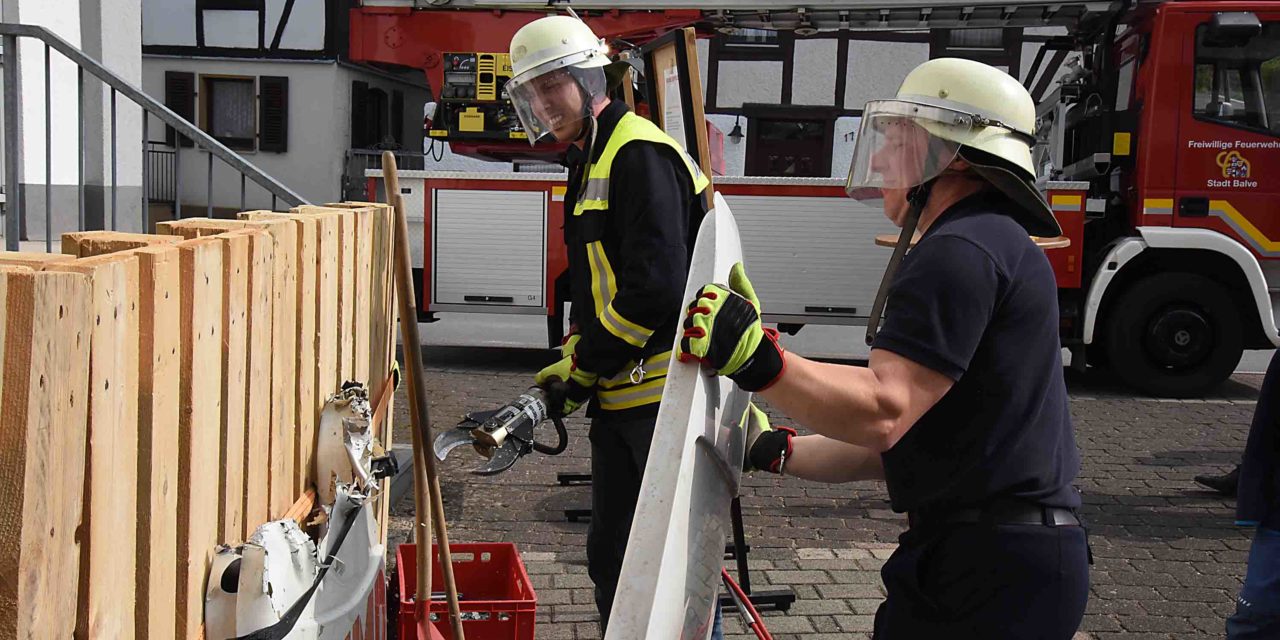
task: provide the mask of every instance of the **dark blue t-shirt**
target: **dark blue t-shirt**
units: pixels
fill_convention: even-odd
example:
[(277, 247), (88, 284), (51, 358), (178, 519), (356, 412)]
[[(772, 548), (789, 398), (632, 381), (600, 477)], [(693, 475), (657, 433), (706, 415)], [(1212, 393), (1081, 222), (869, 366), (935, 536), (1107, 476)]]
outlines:
[(1056, 507), (1077, 508), (1081, 503), (1073, 484), (1080, 466), (1063, 376), (1056, 280), (1045, 254), (1014, 219), (1002, 212), (1016, 206), (995, 191), (967, 197), (942, 214), (907, 255), (891, 286), (883, 325), (872, 346), (890, 351), (957, 380), (953, 387), (892, 448), (881, 455), (894, 511), (975, 506), (996, 497), (1017, 497)]

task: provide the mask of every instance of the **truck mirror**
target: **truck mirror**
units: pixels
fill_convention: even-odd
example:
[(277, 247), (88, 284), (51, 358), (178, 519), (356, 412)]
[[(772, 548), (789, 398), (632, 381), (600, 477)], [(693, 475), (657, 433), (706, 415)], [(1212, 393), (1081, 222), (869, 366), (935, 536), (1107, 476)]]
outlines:
[(1224, 12), (1215, 14), (1210, 24), (1207, 35), (1206, 44), (1210, 46), (1225, 47), (1231, 47), (1242, 46), (1261, 32), (1262, 26), (1256, 14), (1249, 12)]

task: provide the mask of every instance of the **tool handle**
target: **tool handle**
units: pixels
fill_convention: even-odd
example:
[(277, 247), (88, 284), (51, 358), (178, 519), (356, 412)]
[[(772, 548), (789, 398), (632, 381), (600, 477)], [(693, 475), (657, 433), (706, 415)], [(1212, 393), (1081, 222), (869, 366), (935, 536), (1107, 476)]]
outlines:
[[(433, 441), (428, 415), (428, 404), (423, 375), (422, 358), (408, 241), (408, 229), (403, 199), (400, 194), (395, 156), (391, 151), (384, 151), (382, 158), (387, 201), (393, 205), (396, 219), (394, 258), (396, 270), (396, 291), (399, 307), (411, 413), (415, 464), (415, 483), (425, 478), (428, 495), (422, 497), (422, 482), (416, 488), (419, 521), (428, 516), (420, 510), (424, 505), (428, 508), (435, 533), (450, 612), (454, 640), (465, 640), (462, 624), (444, 514), (442, 496), (434, 456), (426, 451)], [(425, 568), (419, 563), (418, 593), (430, 595), (430, 536), (423, 531), (421, 536), (415, 536), (419, 562), (424, 561), (422, 548), (427, 547)], [(429, 605), (421, 615), (428, 616)], [(421, 504), (424, 497), (428, 505)]]

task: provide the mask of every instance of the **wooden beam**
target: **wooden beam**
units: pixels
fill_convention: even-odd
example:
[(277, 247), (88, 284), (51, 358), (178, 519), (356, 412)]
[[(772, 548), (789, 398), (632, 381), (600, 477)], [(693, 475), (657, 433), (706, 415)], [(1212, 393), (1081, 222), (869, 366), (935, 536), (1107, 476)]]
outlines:
[(248, 228), (263, 228), (262, 223), (243, 220), (220, 219), (210, 218), (186, 218), (181, 220), (161, 222), (156, 223), (157, 234), (164, 235), (178, 236), (185, 239), (192, 239), (220, 234), (225, 232), (242, 230)]
[(338, 344), (337, 358), (338, 368), (338, 386), (353, 379), (355, 336), (354, 328), (356, 253), (356, 214), (347, 207), (321, 207), (306, 205), (294, 208), (295, 212), (314, 215), (328, 213), (337, 216), (338, 222), (336, 241), (338, 260), (337, 306), (338, 316), (337, 328)]
[(222, 361), (222, 403), (220, 445), (222, 464), (219, 488), (221, 511), (219, 519), (220, 542), (232, 542), (241, 539), (244, 531), (245, 481), (245, 461), (247, 430), (248, 329), (249, 313), (250, 238), (242, 233), (234, 232), (214, 236), (222, 245), (222, 326), (223, 338)]
[[(390, 354), (388, 342), (393, 334), (393, 323), (392, 298), (393, 284), (390, 278), (392, 258), (392, 234), (394, 209), (388, 205), (379, 205), (373, 209), (373, 226), (370, 307), (370, 357), (369, 386), (374, 391), (390, 373)], [(375, 437), (381, 435), (375, 431)]]
[(247, 367), (247, 410), (248, 426), (245, 465), (245, 502), (243, 539), (247, 539), (257, 527), (270, 521), (270, 465), (269, 458), (271, 438), (272, 400), (271, 390), (273, 306), (275, 274), (274, 242), (269, 234), (262, 230), (241, 231), (250, 239), (249, 304), (247, 330), (249, 343)]
[[(272, 330), (272, 421), (270, 459), (269, 518), (279, 518), (292, 504), (297, 494), (294, 490), (296, 476), (294, 466), (297, 431), (297, 365), (296, 350), (298, 329), (297, 282), (298, 256), (297, 225), (288, 220), (235, 220), (238, 224), (263, 228), (271, 235), (273, 243)], [(265, 212), (245, 212), (246, 216)]]
[(372, 258), (374, 210), (369, 208), (356, 210), (356, 261), (354, 315), (354, 347), (353, 378), (369, 388), (374, 386), (370, 378), (370, 338), (371, 316), (375, 313), (372, 306), (371, 289), (373, 278)]
[[(370, 393), (379, 393), (390, 374), (395, 340), (396, 314), (392, 265), (395, 220), (393, 206), (379, 203), (349, 203), (372, 207), (374, 219), (372, 279), (371, 286), (370, 355)], [(381, 503), (378, 510), (379, 536), (384, 543), (389, 532), (389, 500), (390, 480), (383, 480)], [(373, 434), (389, 452), (392, 448), (391, 418), (388, 411), (387, 419), (376, 421), (372, 426)]]
[(338, 360), (341, 346), (338, 331), (340, 316), (338, 312), (340, 290), (341, 260), (339, 253), (339, 235), (342, 219), (341, 211), (309, 206), (294, 208), (293, 212), (313, 218), (317, 227), (317, 272), (318, 304), (316, 364), (317, 378), (316, 386), (318, 403), (323, 407), (329, 396), (338, 392), (340, 385)]
[(0, 579), (0, 637), (11, 638), (73, 638), (77, 619), (69, 610), (77, 598), (86, 448), (85, 423), (88, 417), (89, 347), (92, 328), (91, 287), (88, 277), (74, 273), (38, 273), (24, 268), (0, 267), (0, 303), (5, 321), (0, 324), (0, 345), (3, 349), (3, 374), (0, 386), (8, 401), (0, 405), (0, 566), (5, 567), (5, 577)]
[(50, 264), (68, 262), (75, 259), (75, 256), (57, 253), (16, 252), (0, 251), (0, 265), (19, 266), (24, 266), (39, 270)]
[(138, 576), (136, 629), (139, 638), (159, 639), (173, 637), (176, 621), (174, 600), (177, 589), (177, 558), (179, 439), (181, 293), (179, 249), (169, 244), (156, 244), (131, 251), (139, 260), (139, 382), (138, 386), (139, 426), (137, 526), (138, 546)]
[(80, 258), (89, 257), (160, 244), (174, 244), (181, 239), (172, 236), (106, 231), (85, 231), (79, 232), (64, 233), (62, 237), (62, 253)]
[(91, 283), (91, 306), (94, 324), (91, 335), (87, 462), (84, 505), (88, 536), (88, 547), (82, 546), (78, 632), (87, 637), (135, 637), (137, 527), (134, 518), (137, 512), (139, 327), (139, 259), (128, 254), (111, 254), (48, 265), (47, 270), (74, 272), (87, 276)]
[(181, 277), (181, 350), (179, 433), (179, 505), (177, 621), (177, 638), (197, 638), (201, 628), (205, 587), (210, 560), (218, 539), (220, 456), (219, 438), (221, 411), (222, 336), (222, 251), (219, 241), (212, 239), (198, 239), (179, 243)]
[(296, 305), (298, 322), (296, 346), (292, 351), (296, 360), (297, 382), (295, 398), (298, 429), (293, 468), (295, 480), (292, 495), (296, 495), (315, 482), (311, 472), (314, 462), (316, 432), (323, 400), (318, 400), (318, 389), (319, 307), (318, 218), (306, 215), (258, 212), (241, 214), (250, 220), (284, 220), (294, 224), (297, 237), (296, 251), (298, 258), (296, 296)]
[(295, 502), (286, 513), (283, 517), (295, 520), (300, 528), (305, 528), (307, 520), (316, 507), (316, 492), (314, 488), (308, 488)]

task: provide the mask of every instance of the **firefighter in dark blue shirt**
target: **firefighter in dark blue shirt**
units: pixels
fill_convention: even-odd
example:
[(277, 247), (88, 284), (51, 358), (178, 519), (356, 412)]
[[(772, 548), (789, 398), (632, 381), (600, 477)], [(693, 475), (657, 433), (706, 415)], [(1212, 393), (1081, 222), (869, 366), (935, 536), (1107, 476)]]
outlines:
[(675, 338), (681, 319), (681, 305), (695, 233), (706, 211), (702, 194), (710, 183), (684, 149), (656, 125), (607, 97), (605, 67), (609, 65), (608, 46), (576, 17), (552, 16), (530, 22), (513, 36), (510, 52), (514, 75), (506, 87), (531, 143), (572, 142), (565, 159), (569, 169), (565, 199), (565, 238), (568, 254), (572, 331), (561, 350), (562, 358), (536, 374), (534, 383), (562, 393), (551, 410), (567, 416), (587, 404), (592, 458), (592, 514), (587, 536), (587, 563), (603, 630), (606, 626), (620, 573)]
[[(1081, 499), (1073, 486), (1080, 465), (1063, 377), (1055, 278), (1047, 258), (1029, 236), (1058, 236), (1061, 228), (1035, 186), (1031, 155), (1035, 110), (1029, 93), (1006, 72), (969, 60), (935, 58), (909, 73), (894, 99), (869, 102), (864, 109), (847, 187), (852, 197), (881, 200), (885, 215), (903, 230), (881, 288), (888, 293), (883, 326), (875, 332), (883, 296), (878, 296), (867, 331), (873, 345), (867, 368), (810, 361), (781, 349), (775, 332), (760, 325), (760, 304), (740, 264), (726, 283), (705, 285), (688, 308), (680, 357), (699, 359), (746, 390), (755, 392), (817, 434), (800, 436), (789, 428), (771, 428), (763, 411), (750, 408), (746, 466), (826, 482), (884, 479), (894, 511), (907, 513), (909, 528), (882, 570), (887, 596), (875, 618), (875, 638), (1072, 638), (1083, 616), (1089, 588), (1087, 538), (1076, 514)], [(918, 227), (921, 233), (916, 246), (903, 256)]]

